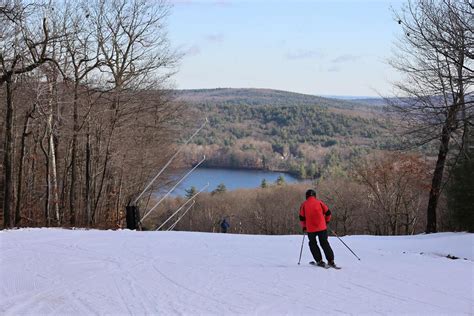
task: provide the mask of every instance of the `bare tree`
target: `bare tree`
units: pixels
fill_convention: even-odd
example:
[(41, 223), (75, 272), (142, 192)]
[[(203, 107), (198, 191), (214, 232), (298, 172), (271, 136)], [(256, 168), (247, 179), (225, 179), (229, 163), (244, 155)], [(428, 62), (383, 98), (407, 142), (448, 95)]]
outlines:
[(28, 73), (34, 70), (49, 61), (53, 61), (49, 54), (48, 48), (51, 43), (57, 40), (61, 36), (58, 34), (52, 34), (48, 26), (48, 21), (46, 17), (41, 17), (42, 4), (26, 4), (16, 1), (7, 1), (0, 12), (0, 23), (3, 27), (0, 31), (0, 88), (5, 84), (6, 92), (6, 110), (5, 133), (4, 168), (4, 199), (3, 203), (4, 215), (4, 227), (11, 227), (11, 211), (13, 208), (13, 188), (14, 184), (13, 177), (13, 155), (14, 151), (13, 144), (13, 137), (14, 127), (13, 123), (14, 113), (14, 87), (16, 78), (20, 75)]
[[(9, 228), (15, 215), (15, 225), (84, 225), (111, 228), (120, 223), (120, 210), (140, 189), (145, 187), (153, 172), (164, 164), (175, 150), (176, 139), (180, 138), (180, 127), (185, 118), (184, 106), (174, 101), (167, 85), (168, 79), (174, 72), (179, 56), (169, 48), (165, 27), (168, 8), (165, 2), (99, 0), (95, 1), (2, 1), (0, 8), (0, 89), (2, 118), (6, 127), (0, 134), (5, 144), (2, 184), (5, 226)], [(179, 162), (166, 170), (160, 185), (166, 185)]]
[(331, 223), (332, 229), (343, 235), (356, 232), (359, 233), (364, 233), (362, 228), (365, 223), (364, 218), (365, 216), (364, 211), (367, 207), (367, 203), (365, 187), (350, 178), (332, 177), (329, 179), (322, 179), (318, 188), (318, 193), (322, 200), (330, 207), (332, 215)]
[(25, 159), (26, 143), (26, 139), (31, 133), (30, 128), (30, 124), (32, 117), (33, 119), (33, 114), (36, 110), (36, 104), (37, 103), (33, 102), (33, 106), (25, 113), (23, 126), (23, 130), (21, 135), (20, 154), (19, 164), (18, 168), (17, 189), (17, 198), (15, 206), (15, 222), (14, 224), (17, 228), (20, 224), (21, 216), (21, 204), (23, 185), (23, 178)]
[[(103, 61), (102, 70), (107, 83), (103, 88), (110, 89), (111, 98), (108, 121), (103, 123), (107, 128), (105, 143), (105, 155), (101, 169), (101, 177), (97, 185), (97, 190), (93, 207), (93, 215), (102, 197), (102, 192), (112, 164), (111, 157), (111, 149), (120, 132), (128, 128), (130, 121), (136, 119), (136, 112), (150, 113), (154, 120), (145, 126), (161, 133), (156, 127), (177, 115), (177, 108), (170, 106), (169, 99), (161, 90), (164, 84), (173, 73), (179, 56), (170, 49), (164, 26), (168, 12), (168, 5), (163, 1), (150, 2), (142, 0), (126, 1), (107, 1), (99, 0), (91, 12), (91, 20), (95, 25), (97, 41), (99, 46), (100, 57)], [(154, 90), (154, 95), (140, 92), (147, 89)]]
[(368, 226), (373, 226), (376, 234), (386, 234), (397, 235), (402, 233), (407, 234), (414, 231), (414, 228), (419, 221), (419, 211), (422, 204), (421, 197), (429, 185), (425, 183), (427, 171), (427, 167), (423, 161), (418, 157), (394, 152), (396, 153), (377, 154), (368, 157), (357, 166), (354, 170), (357, 181), (365, 187), (363, 198), (367, 203), (366, 208), (365, 217), (368, 221)]
[(85, 22), (89, 20), (90, 15), (86, 1), (78, 1), (74, 2), (67, 2), (64, 7), (62, 13), (62, 28), (69, 31), (62, 42), (64, 49), (64, 72), (66, 76), (66, 84), (72, 81), (73, 97), (73, 129), (70, 166), (71, 172), (69, 199), (69, 224), (74, 227), (76, 223), (76, 209), (78, 185), (78, 157), (79, 153), (78, 134), (84, 126), (89, 117), (90, 110), (86, 111), (85, 117), (80, 120), (79, 115), (80, 97), (81, 89), (84, 94), (84, 87), (88, 74), (98, 69), (102, 62), (99, 58), (99, 48), (98, 43), (95, 38), (94, 28), (88, 27), (92, 24)]
[(426, 232), (437, 232), (436, 209), (443, 185), (443, 174), (450, 147), (456, 147), (461, 153), (468, 140), (468, 127), (472, 125), (473, 113), (472, 83), (474, 79), (473, 66), (474, 39), (473, 30), (473, 11), (469, 1), (436, 0), (409, 0), (406, 6), (395, 16), (398, 23), (402, 26), (404, 35), (397, 44), (398, 52), (390, 64), (404, 75), (403, 81), (395, 85), (400, 97), (392, 103), (393, 108), (403, 115), (403, 119), (412, 134), (417, 136), (420, 145), (434, 141), (439, 144), (437, 159), (432, 178), (427, 209), (427, 223)]

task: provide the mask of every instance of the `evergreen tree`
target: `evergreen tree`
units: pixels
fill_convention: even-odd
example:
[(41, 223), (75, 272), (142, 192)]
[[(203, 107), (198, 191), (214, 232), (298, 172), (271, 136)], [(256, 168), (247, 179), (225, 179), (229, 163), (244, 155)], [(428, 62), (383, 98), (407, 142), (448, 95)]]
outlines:
[(276, 181), (276, 183), (279, 187), (280, 186), (285, 184), (285, 180), (283, 176), (284, 175), (279, 175), (279, 176)]
[(216, 194), (223, 193), (227, 191), (227, 189), (224, 183), (222, 183), (217, 186), (217, 187), (213, 192), (212, 190), (212, 194)]
[(299, 176), (301, 179), (305, 179), (307, 176), (307, 175), (306, 169), (304, 163), (301, 163), (299, 170)]
[(262, 166), (263, 170), (266, 170), (267, 168), (267, 159), (265, 155), (262, 155)]
[(195, 195), (197, 192), (197, 190), (195, 186), (191, 186), (191, 188), (184, 191), (187, 193), (185, 195), (188, 199)]
[(449, 210), (458, 229), (462, 230), (466, 230), (470, 232), (474, 232), (474, 160), (466, 158), (454, 167), (451, 172), (451, 180), (447, 192)]
[(266, 179), (263, 179), (260, 186), (262, 187), (260, 188), (267, 188), (268, 186)]
[(317, 172), (318, 172), (316, 164), (314, 162), (310, 164), (309, 171), (309, 175), (313, 180), (316, 176), (317, 178)]

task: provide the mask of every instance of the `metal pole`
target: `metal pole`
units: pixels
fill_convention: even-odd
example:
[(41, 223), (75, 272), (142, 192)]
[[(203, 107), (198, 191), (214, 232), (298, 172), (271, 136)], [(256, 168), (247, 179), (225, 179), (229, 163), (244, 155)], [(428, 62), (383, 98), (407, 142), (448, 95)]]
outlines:
[(186, 214), (191, 208), (191, 207), (195, 205), (195, 200), (193, 200), (193, 203), (189, 206), (188, 207), (183, 213), (182, 215), (178, 217), (178, 219), (166, 230), (168, 231), (173, 230), (177, 224)]
[(303, 238), (301, 246), (299, 258), (298, 265), (300, 265), (300, 264), (302, 253), (304, 242), (304, 241), (306, 234), (303, 234)]
[(145, 218), (165, 199), (178, 185), (183, 181), (200, 165), (205, 161), (205, 155), (202, 160), (194, 167), (184, 176), (162, 197), (141, 219), (140, 222), (141, 224)]
[(188, 203), (192, 200), (199, 194), (206, 189), (209, 185), (209, 183), (205, 186), (198, 192), (192, 197), (186, 201), (186, 202), (182, 204), (180, 208), (176, 211), (163, 223), (155, 230), (159, 230), (173, 217)]
[(329, 228), (330, 231), (345, 245), (351, 252), (358, 260), (361, 260), (352, 250), (348, 245), (347, 247), (347, 243), (346, 245), (345, 243), (333, 230)]
[(145, 188), (134, 201), (133, 204), (136, 204), (138, 201), (154, 182), (162, 173), (169, 165), (174, 159), (181, 151), (192, 139), (207, 123), (208, 121), (207, 116), (205, 120), (205, 121), (195, 132), (184, 144), (180, 146), (179, 150), (171, 157), (165, 165), (158, 173), (149, 183)]

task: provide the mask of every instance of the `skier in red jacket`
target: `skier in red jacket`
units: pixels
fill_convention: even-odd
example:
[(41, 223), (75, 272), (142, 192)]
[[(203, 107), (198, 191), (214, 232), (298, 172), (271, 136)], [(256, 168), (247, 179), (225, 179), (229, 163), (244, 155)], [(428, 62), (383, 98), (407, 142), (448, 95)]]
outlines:
[(322, 256), (315, 237), (317, 236), (322, 247), (329, 266), (336, 267), (334, 260), (334, 254), (328, 241), (327, 224), (330, 221), (331, 213), (328, 207), (321, 201), (316, 198), (316, 191), (309, 189), (306, 193), (306, 200), (301, 205), (299, 213), (299, 217), (303, 231), (308, 233), (309, 245), (310, 250), (318, 266), (326, 267), (326, 263), (322, 260)]

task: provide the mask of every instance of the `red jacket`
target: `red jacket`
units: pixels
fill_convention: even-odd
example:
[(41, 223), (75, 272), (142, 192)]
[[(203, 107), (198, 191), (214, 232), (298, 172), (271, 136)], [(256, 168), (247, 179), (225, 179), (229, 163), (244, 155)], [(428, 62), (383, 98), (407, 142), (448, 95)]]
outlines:
[(331, 216), (331, 213), (328, 207), (321, 201), (312, 196), (307, 199), (301, 204), (299, 214), (300, 221), (303, 228), (306, 228), (307, 232), (317, 232), (322, 231), (327, 229), (327, 224), (330, 220)]

